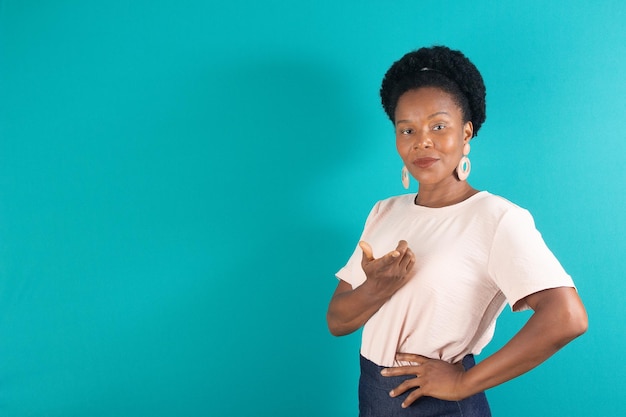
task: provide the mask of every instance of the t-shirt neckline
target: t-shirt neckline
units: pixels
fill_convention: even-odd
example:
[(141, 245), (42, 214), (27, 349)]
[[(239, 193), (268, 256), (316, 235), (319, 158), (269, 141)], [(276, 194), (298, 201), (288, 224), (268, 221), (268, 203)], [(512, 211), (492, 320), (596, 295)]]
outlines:
[(489, 194), (487, 191), (479, 191), (479, 192), (460, 202), (450, 205), (442, 207), (431, 207), (423, 206), (415, 204), (415, 199), (417, 198), (417, 194), (411, 194), (410, 204), (413, 210), (425, 212), (427, 211), (432, 212), (438, 211), (439, 212), (446, 211), (450, 211), (462, 208), (474, 202), (483, 198)]

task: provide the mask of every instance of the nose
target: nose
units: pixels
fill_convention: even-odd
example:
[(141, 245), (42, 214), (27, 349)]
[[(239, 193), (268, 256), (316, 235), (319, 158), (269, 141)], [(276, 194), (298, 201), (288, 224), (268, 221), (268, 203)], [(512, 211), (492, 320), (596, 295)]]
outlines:
[(413, 144), (413, 149), (424, 149), (432, 147), (432, 142), (429, 137), (428, 135), (416, 135), (416, 137)]

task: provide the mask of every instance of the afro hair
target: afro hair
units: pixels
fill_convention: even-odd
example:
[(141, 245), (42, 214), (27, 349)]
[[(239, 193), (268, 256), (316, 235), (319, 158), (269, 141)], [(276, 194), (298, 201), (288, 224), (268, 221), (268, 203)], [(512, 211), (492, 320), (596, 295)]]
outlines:
[(456, 103), (460, 108), (464, 118), (464, 122), (472, 121), (475, 136), (486, 118), (486, 91), (482, 76), (473, 63), (461, 52), (444, 46), (434, 46), (429, 48), (422, 48), (408, 53), (390, 67), (383, 78), (380, 93), (383, 108), (391, 121), (395, 123), (395, 111), (398, 100), (405, 92), (425, 87), (436, 87), (452, 95)]

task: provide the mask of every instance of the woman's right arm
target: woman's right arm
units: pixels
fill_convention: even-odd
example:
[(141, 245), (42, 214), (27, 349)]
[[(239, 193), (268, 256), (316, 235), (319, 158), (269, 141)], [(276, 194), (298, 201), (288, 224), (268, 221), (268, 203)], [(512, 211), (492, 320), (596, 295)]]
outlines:
[(395, 250), (380, 258), (375, 259), (370, 245), (365, 242), (358, 243), (363, 251), (362, 266), (367, 278), (363, 284), (353, 289), (349, 283), (340, 280), (330, 302), (327, 314), (327, 324), (332, 335), (339, 336), (350, 334), (363, 326), (398, 289), (408, 282), (409, 274), (415, 263), (415, 258), (406, 241), (401, 240)]

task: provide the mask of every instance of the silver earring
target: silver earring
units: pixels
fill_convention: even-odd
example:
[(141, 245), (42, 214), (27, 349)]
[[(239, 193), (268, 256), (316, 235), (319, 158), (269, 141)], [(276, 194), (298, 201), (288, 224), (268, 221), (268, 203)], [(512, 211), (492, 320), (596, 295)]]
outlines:
[(463, 156), (459, 162), (456, 170), (459, 180), (464, 181), (468, 178), (471, 170), (471, 165), (470, 160), (468, 156), (470, 152), (470, 147), (469, 143), (465, 143), (463, 150)]
[(410, 179), (408, 169), (405, 167), (407, 166), (403, 166), (401, 173), (401, 178), (402, 184), (405, 189), (408, 189), (410, 184)]

